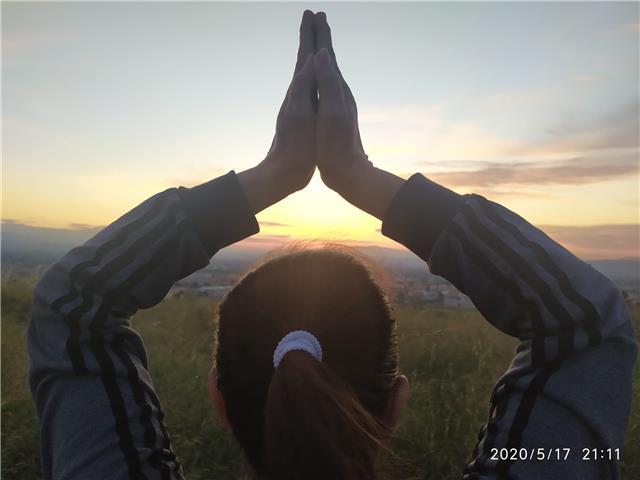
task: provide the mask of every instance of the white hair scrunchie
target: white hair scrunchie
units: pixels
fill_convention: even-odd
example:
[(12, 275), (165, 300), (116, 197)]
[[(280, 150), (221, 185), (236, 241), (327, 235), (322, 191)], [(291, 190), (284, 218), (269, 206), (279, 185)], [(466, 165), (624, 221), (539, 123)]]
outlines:
[(320, 343), (316, 337), (308, 331), (302, 330), (296, 330), (289, 333), (282, 338), (276, 347), (273, 354), (273, 363), (274, 369), (277, 369), (282, 360), (287, 353), (294, 350), (299, 350), (307, 352), (311, 355), (318, 361), (322, 361), (322, 348)]

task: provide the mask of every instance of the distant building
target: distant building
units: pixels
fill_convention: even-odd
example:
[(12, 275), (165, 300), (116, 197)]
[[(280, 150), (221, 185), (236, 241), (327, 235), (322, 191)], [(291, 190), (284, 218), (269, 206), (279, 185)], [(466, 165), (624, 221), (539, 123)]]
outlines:
[(475, 308), (469, 297), (463, 294), (459, 293), (452, 293), (443, 297), (443, 306), (451, 308), (460, 308), (471, 309)]
[(214, 286), (205, 286), (183, 285), (174, 285), (168, 293), (167, 297), (176, 297), (180, 298), (189, 295), (196, 295), (201, 297), (216, 298), (220, 298), (227, 294), (233, 287), (228, 285)]
[(232, 286), (203, 286), (196, 289), (196, 291), (199, 296), (202, 296), (212, 298), (220, 298), (227, 294), (232, 288)]
[(427, 291), (420, 292), (417, 296), (418, 299), (428, 303), (437, 302), (441, 301), (442, 296), (440, 292), (436, 290), (425, 290)]

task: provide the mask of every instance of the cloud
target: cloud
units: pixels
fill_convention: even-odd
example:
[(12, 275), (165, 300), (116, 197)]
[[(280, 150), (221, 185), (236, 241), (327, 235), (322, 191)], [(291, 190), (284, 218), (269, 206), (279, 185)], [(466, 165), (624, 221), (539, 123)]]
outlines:
[(260, 226), (277, 227), (291, 227), (291, 225), (289, 224), (271, 221), (259, 221)]
[(4, 219), (2, 222), (2, 252), (10, 251), (32, 253), (63, 253), (73, 247), (83, 243), (99, 231), (102, 227), (83, 226), (82, 229), (76, 226), (72, 228), (52, 228), (35, 226), (26, 224), (10, 219)]
[[(607, 111), (589, 113), (575, 106), (570, 113), (551, 115), (558, 103), (567, 102), (568, 92), (535, 90), (522, 92), (507, 91), (472, 100), (467, 105), (451, 101), (434, 106), (411, 106), (364, 109), (360, 115), (361, 130), (368, 150), (375, 158), (388, 157), (397, 164), (399, 158), (418, 161), (422, 163), (437, 161), (486, 161), (541, 159), (563, 159), (593, 155), (614, 149), (637, 149), (640, 144), (640, 104), (635, 96), (628, 101), (612, 107)], [(591, 75), (580, 75), (575, 78), (582, 82), (600, 80)], [(468, 117), (459, 117), (465, 110), (470, 110)], [(523, 123), (520, 118), (533, 117), (530, 121)], [(504, 120), (512, 117), (513, 121), (506, 124)]]
[(469, 171), (454, 171), (436, 172), (428, 174), (429, 178), (439, 183), (452, 186), (468, 186), (489, 188), (504, 185), (578, 185), (594, 183), (615, 179), (630, 175), (638, 175), (639, 169), (637, 154), (621, 154), (607, 159), (591, 158), (577, 158), (552, 162), (548, 161), (542, 162), (498, 163), (483, 162), (483, 168)]
[(50, 46), (55, 43), (63, 41), (70, 38), (73, 34), (69, 31), (48, 29), (47, 31), (36, 31), (33, 29), (24, 29), (11, 24), (17, 15), (10, 9), (17, 8), (24, 8), (24, 5), (15, 5), (11, 6), (4, 4), (2, 13), (6, 17), (3, 21), (2, 48), (2, 54), (5, 65), (7, 61), (19, 55), (46, 45)]
[(360, 113), (359, 118), (361, 133), (369, 155), (377, 160), (397, 166), (398, 162), (424, 164), (426, 159), (430, 161), (450, 161), (494, 159), (518, 145), (511, 140), (491, 129), (489, 125), (448, 119), (449, 114), (456, 112), (456, 106), (431, 106), (413, 106), (378, 108), (369, 108)]
[(515, 197), (537, 199), (547, 199), (551, 197), (550, 193), (522, 189), (514, 190), (507, 190), (491, 188), (484, 189), (478, 188), (474, 189), (474, 193), (487, 197), (491, 197), (493, 199), (504, 198), (510, 199)]
[(516, 147), (509, 153), (524, 155), (557, 154), (583, 152), (598, 153), (596, 151), (618, 149), (637, 149), (640, 144), (640, 106), (636, 100), (604, 115), (585, 120), (580, 117), (568, 117), (562, 122), (547, 130), (545, 138), (533, 143), (525, 144)]
[(69, 228), (73, 230), (90, 230), (95, 231), (95, 230), (103, 228), (104, 227), (97, 227), (94, 225), (87, 224), (83, 223), (69, 223)]
[(636, 258), (640, 257), (640, 224), (620, 224), (615, 225), (575, 226), (558, 226), (540, 225), (539, 227), (552, 238), (560, 243), (579, 257), (592, 260), (605, 259), (625, 258), (629, 257)]
[[(479, 188), (492, 195), (540, 197), (545, 194), (520, 188), (524, 186), (579, 185), (598, 183), (639, 174), (640, 116), (640, 105), (634, 100), (602, 115), (585, 119), (578, 116), (567, 117), (528, 141), (513, 141), (472, 126), (454, 125), (441, 131), (445, 137), (454, 132), (461, 147), (452, 148), (446, 147), (450, 142), (441, 138), (434, 145), (435, 151), (443, 154), (443, 159), (416, 162), (417, 168), (436, 181), (450, 186)], [(416, 109), (408, 112), (415, 116), (429, 111)], [(427, 129), (433, 120), (418, 125)], [(466, 154), (464, 149), (473, 146), (473, 152)], [(379, 111), (378, 118), (386, 118)], [(505, 186), (518, 187), (505, 190)]]
[(577, 83), (594, 83), (599, 81), (600, 77), (596, 75), (576, 75), (572, 77), (572, 80), (576, 82)]
[(259, 235), (247, 238), (241, 242), (247, 244), (262, 244), (279, 245), (291, 240), (292, 237), (289, 235), (271, 235), (259, 234)]

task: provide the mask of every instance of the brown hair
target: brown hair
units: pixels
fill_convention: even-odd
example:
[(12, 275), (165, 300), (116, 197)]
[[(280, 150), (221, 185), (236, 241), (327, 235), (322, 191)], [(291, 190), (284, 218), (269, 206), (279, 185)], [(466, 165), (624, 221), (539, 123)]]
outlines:
[[(313, 249), (298, 251), (271, 259), (244, 277), (220, 304), (216, 361), (219, 388), (225, 401), (227, 417), (235, 436), (245, 451), (249, 463), (257, 475), (275, 479), (374, 479), (375, 458), (388, 433), (381, 421), (398, 374), (396, 324), (385, 296), (366, 266), (352, 255), (338, 249)], [(273, 368), (272, 355), (277, 344), (287, 333), (299, 329), (307, 330), (317, 337), (323, 348), (323, 361), (319, 362), (306, 352), (294, 351), (287, 354), (277, 369)]]

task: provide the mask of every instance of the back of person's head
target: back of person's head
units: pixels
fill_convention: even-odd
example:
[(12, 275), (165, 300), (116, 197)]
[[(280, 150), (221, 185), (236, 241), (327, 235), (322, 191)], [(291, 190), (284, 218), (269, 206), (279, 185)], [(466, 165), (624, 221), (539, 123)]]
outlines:
[[(216, 356), (217, 391), (229, 426), (242, 447), (255, 475), (272, 479), (369, 479), (375, 477), (374, 466), (377, 454), (388, 438), (393, 426), (385, 423), (398, 381), (396, 324), (385, 296), (366, 266), (352, 255), (336, 249), (312, 249), (297, 251), (271, 259), (245, 276), (220, 304)], [(322, 350), (321, 362), (305, 351), (294, 350), (286, 354), (276, 369), (273, 362), (274, 349), (285, 335), (296, 330), (307, 330), (319, 340)]]

